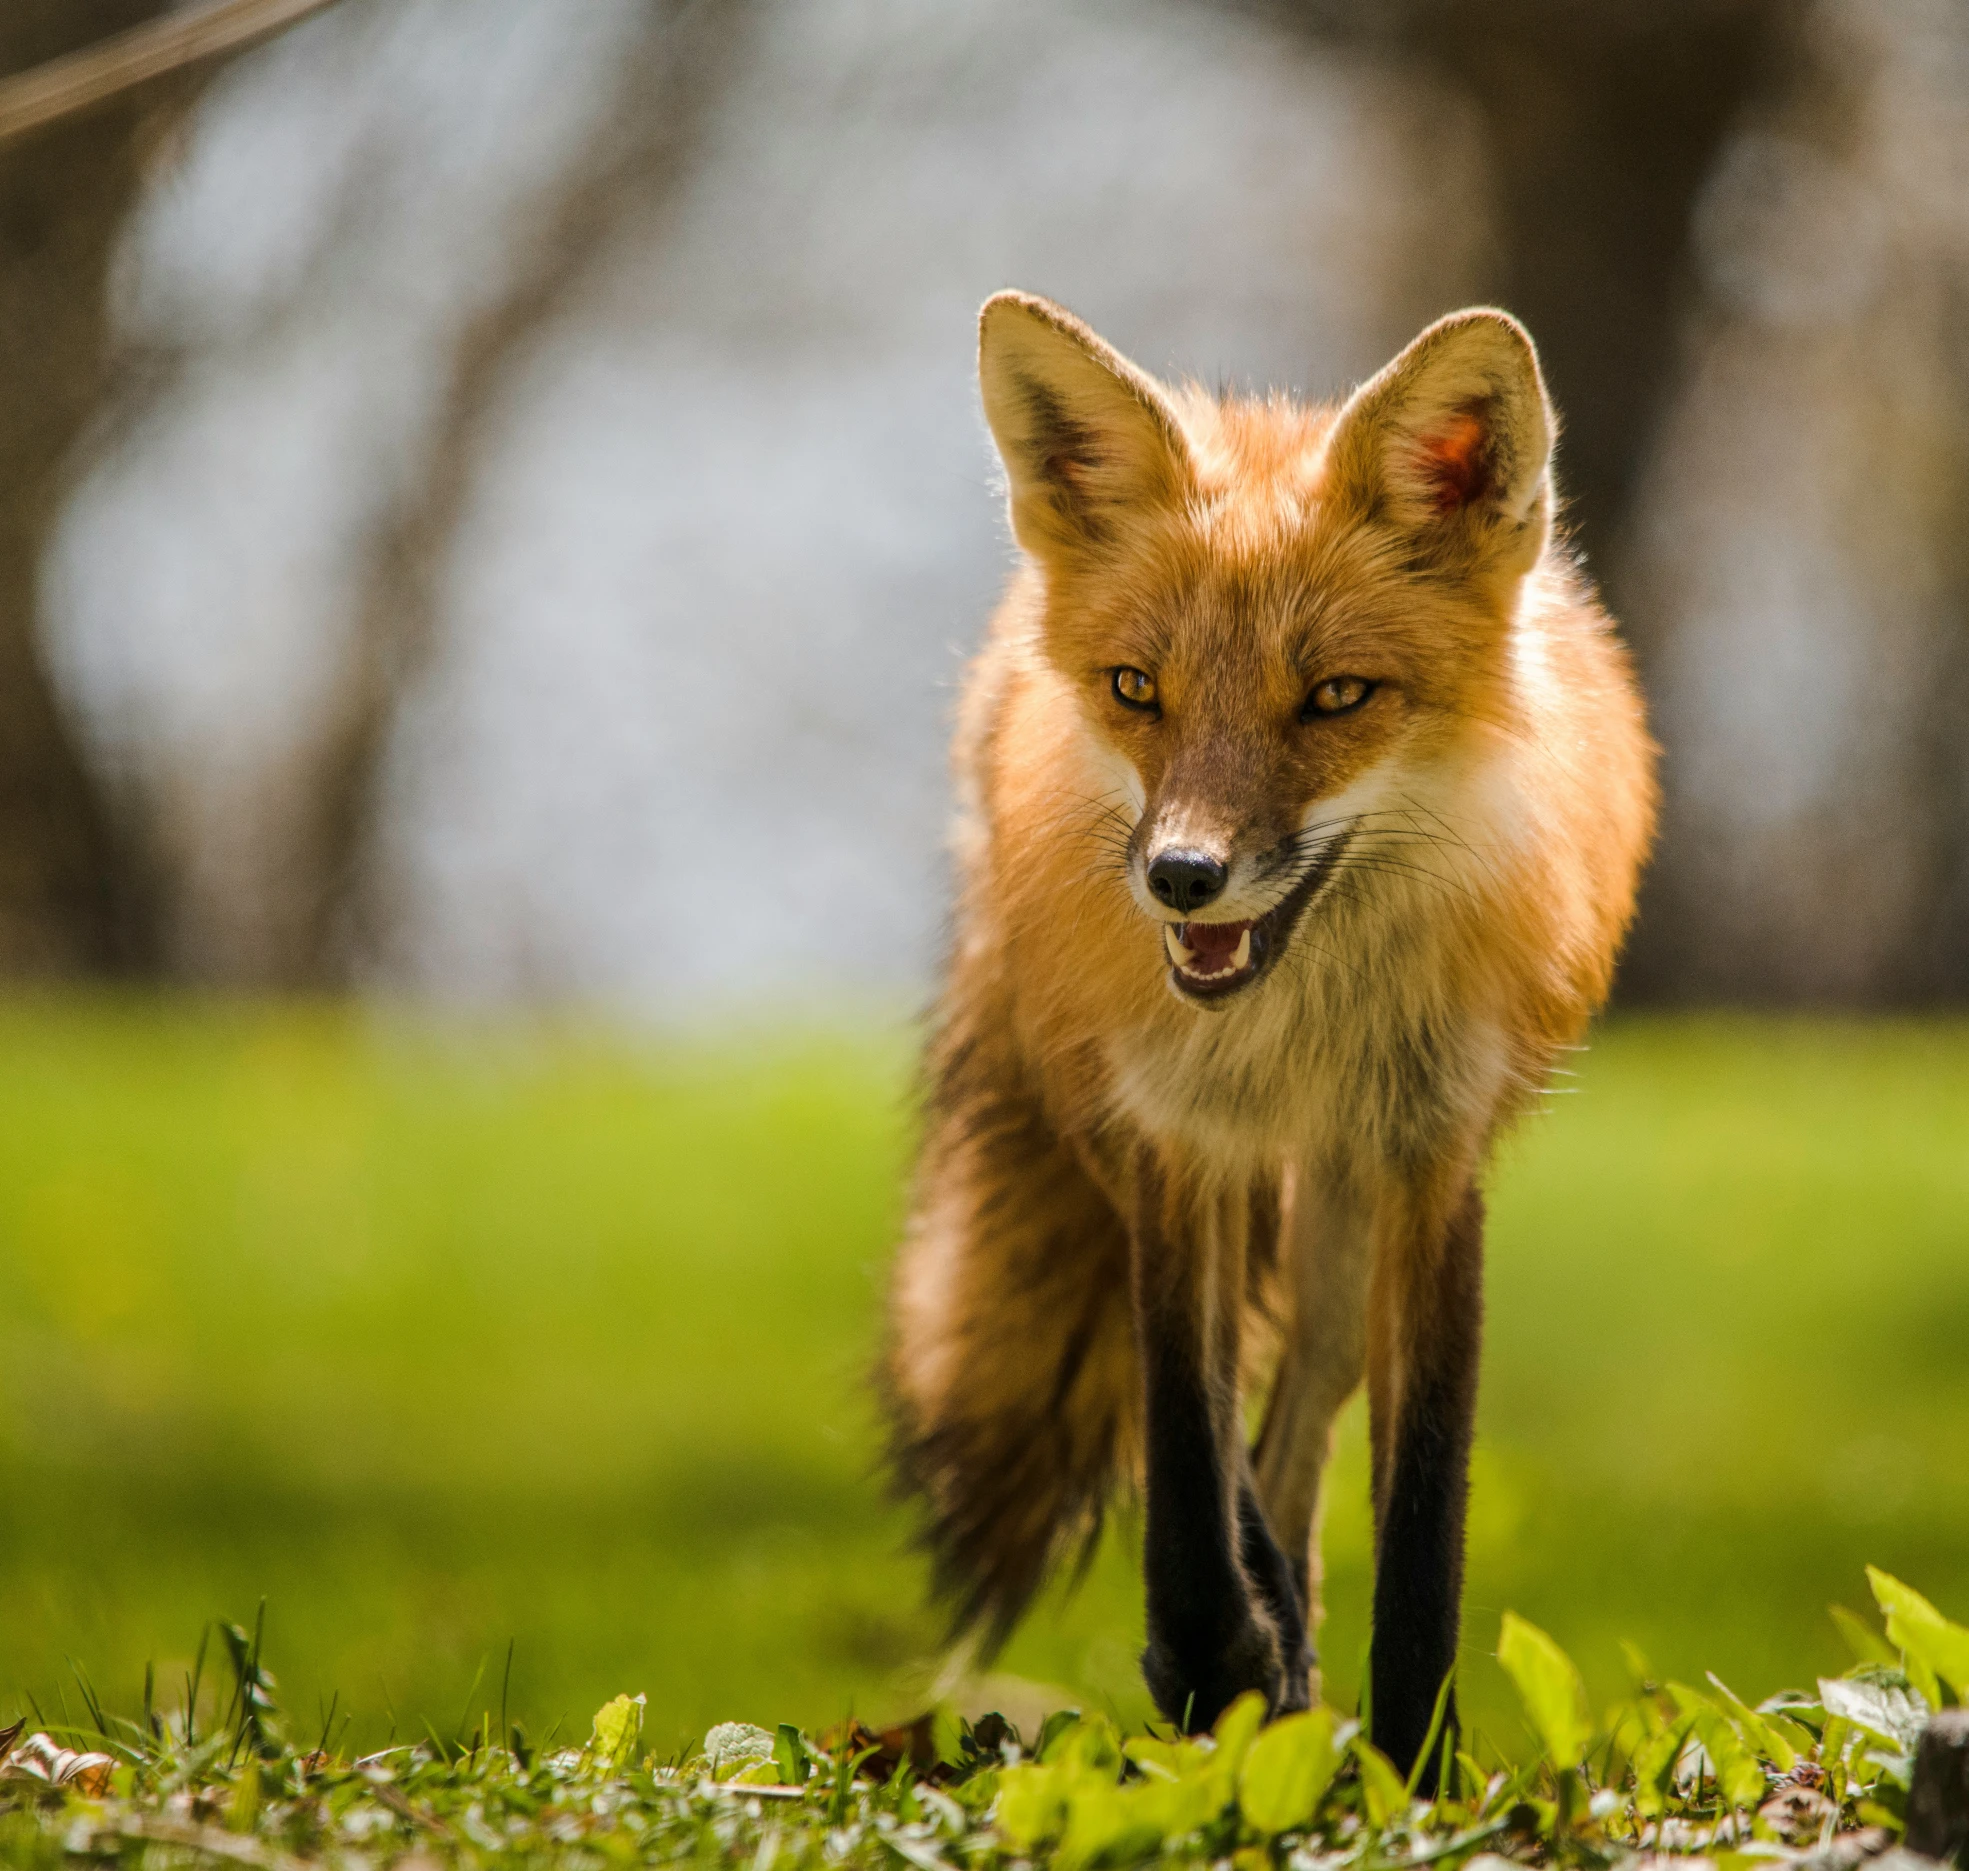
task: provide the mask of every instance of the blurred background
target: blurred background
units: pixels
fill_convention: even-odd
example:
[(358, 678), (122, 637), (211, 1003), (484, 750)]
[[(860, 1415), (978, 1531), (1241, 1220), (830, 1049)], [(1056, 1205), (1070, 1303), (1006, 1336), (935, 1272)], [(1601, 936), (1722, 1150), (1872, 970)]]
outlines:
[[(660, 1727), (893, 1713), (958, 1680), (878, 1482), (865, 1370), (908, 1163), (910, 1014), (935, 978), (952, 687), (1011, 560), (972, 377), (976, 304), (1007, 283), (1060, 298), (1152, 371), (1339, 395), (1444, 309), (1493, 299), (1529, 322), (1562, 410), (1569, 520), (1638, 656), (1667, 758), (1664, 839), (1606, 1036), (1500, 1171), (1467, 1647), (1479, 1710), (1498, 1608), (1550, 1625), (1610, 1694), (1632, 1638), (1658, 1667), (1760, 1692), (1842, 1656), (1824, 1609), (1873, 1560), (1969, 1611), (1969, 1025), (1969, 616), (1969, 16), (1952, 0), (1133, 0), (339, 0), (233, 56), (193, 58), (30, 134), (0, 129), (0, 1250), (0, 1706), (176, 1680), (207, 1618), (268, 1610), (270, 1655), (301, 1722), (338, 1693), (364, 1738), (470, 1716), (512, 1645), (512, 1706), (541, 1727), (641, 1688)], [(1005, 1667), (1140, 1716), (1127, 1529), (1079, 1595), (1048, 1604)], [(25, 74), (134, 29), (283, 23), (294, 1), (9, 0), (0, 74)], [(1368, 1546), (1356, 1421), (1335, 1507), (1330, 1689), (1353, 1696)]]

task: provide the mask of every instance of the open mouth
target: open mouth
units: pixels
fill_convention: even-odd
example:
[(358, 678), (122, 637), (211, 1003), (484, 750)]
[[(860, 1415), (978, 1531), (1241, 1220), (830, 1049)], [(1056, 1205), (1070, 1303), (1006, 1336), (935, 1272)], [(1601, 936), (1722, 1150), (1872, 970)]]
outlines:
[(1331, 872), (1345, 842), (1342, 838), (1325, 851), (1283, 900), (1259, 918), (1237, 921), (1164, 923), (1163, 936), (1174, 985), (1187, 997), (1200, 1001), (1219, 1000), (1253, 983), (1282, 950), (1300, 916)]
[(1188, 922), (1164, 925), (1164, 938), (1177, 984), (1189, 993), (1207, 996), (1231, 991), (1255, 977), (1268, 944), (1260, 933), (1260, 922), (1249, 920), (1219, 923)]

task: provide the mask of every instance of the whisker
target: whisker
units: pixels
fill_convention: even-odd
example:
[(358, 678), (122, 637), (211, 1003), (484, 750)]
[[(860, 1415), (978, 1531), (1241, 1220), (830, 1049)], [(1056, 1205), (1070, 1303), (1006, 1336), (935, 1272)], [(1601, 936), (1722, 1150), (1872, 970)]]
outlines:
[(1335, 863), (1336, 872), (1347, 872), (1409, 879), (1428, 883), (1474, 900), (1476, 895), (1469, 887), (1456, 879), (1444, 877), (1423, 867), (1384, 857), (1360, 857), (1344, 856)]

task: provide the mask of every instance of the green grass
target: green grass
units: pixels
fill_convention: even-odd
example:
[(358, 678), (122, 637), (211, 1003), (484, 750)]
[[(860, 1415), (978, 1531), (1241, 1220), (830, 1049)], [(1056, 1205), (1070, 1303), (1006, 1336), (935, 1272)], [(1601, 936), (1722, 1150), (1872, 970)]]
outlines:
[(229, 1684), (126, 1721), (85, 1695), (86, 1725), (23, 1737), (21, 1722), (0, 1731), (0, 1864), (24, 1871), (83, 1861), (151, 1868), (206, 1861), (283, 1871), (314, 1865), (455, 1867), (691, 1864), (869, 1871), (1119, 1870), (1145, 1862), (1244, 1871), (1494, 1871), (1524, 1858), (1563, 1871), (1678, 1859), (1714, 1871), (1855, 1866), (1900, 1837), (1928, 1863), (1964, 1850), (1956, 1757), (1924, 1735), (1931, 1712), (1969, 1686), (1969, 1631), (1894, 1578), (1871, 1577), (1886, 1629), (1852, 1623), (1867, 1661), (1836, 1680), (1750, 1707), (1724, 1689), (1651, 1682), (1597, 1721), (1575, 1665), (1544, 1631), (1506, 1615), (1496, 1650), (1524, 1714), (1528, 1743), (1510, 1760), (1438, 1718), (1407, 1780), (1352, 1719), (1323, 1706), (1267, 1724), (1259, 1695), (1240, 1697), (1205, 1736), (1123, 1732), (1106, 1715), (1059, 1709), (1023, 1735), (1000, 1715), (964, 1723), (947, 1712), (886, 1734), (849, 1724), (818, 1740), (791, 1725), (722, 1724), (668, 1755), (647, 1745), (642, 1699), (619, 1695), (599, 1710), (582, 1745), (540, 1746), (502, 1716), (356, 1758), (333, 1744), (333, 1710), (311, 1746), (279, 1718), (260, 1659), (260, 1629), (223, 1628)]
[[(512, 1709), (578, 1739), (605, 1697), (646, 1691), (651, 1742), (667, 1749), (727, 1717), (820, 1727), (852, 1708), (876, 1718), (921, 1704), (939, 1658), (902, 1519), (882, 1503), (864, 1386), (908, 1154), (906, 1031), (679, 1046), (572, 1027), (441, 1027), (340, 1009), (47, 998), (0, 1006), (0, 1705), (79, 1713), (72, 1658), (114, 1708), (134, 1709), (147, 1662), (176, 1683), (208, 1619), (267, 1617), (267, 1653), (298, 1726), (338, 1693), (357, 1748), (431, 1720), (449, 1735), (498, 1681), (512, 1641)], [(1493, 1189), (1488, 1347), (1471, 1527), (1466, 1696), (1478, 1724), (1516, 1733), (1516, 1701), (1486, 1653), (1507, 1605), (1552, 1631), (1579, 1659), (1597, 1706), (1627, 1689), (1624, 1637), (1665, 1677), (1715, 1671), (1752, 1699), (1848, 1662), (1824, 1606), (1862, 1600), (1871, 1559), (1961, 1613), (1969, 1594), (1969, 1027), (1654, 1019), (1614, 1025), (1502, 1163)], [(1124, 1537), (1076, 1597), (1048, 1602), (1003, 1665), (1139, 1723), (1137, 1590)], [(1368, 1537), (1358, 1419), (1340, 1460), (1330, 1532), (1329, 1699), (1350, 1706), (1362, 1647)]]

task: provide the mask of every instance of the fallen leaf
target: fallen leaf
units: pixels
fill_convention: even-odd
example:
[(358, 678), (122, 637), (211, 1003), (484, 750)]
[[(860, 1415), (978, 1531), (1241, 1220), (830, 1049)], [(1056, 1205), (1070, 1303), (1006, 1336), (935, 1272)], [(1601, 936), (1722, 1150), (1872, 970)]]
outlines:
[(76, 1752), (63, 1748), (43, 1732), (17, 1742), (19, 1723), (5, 1734), (6, 1746), (0, 1749), (0, 1778), (35, 1780), (52, 1787), (73, 1786), (89, 1798), (106, 1796), (116, 1763), (112, 1756), (95, 1752)]
[(886, 1780), (907, 1760), (920, 1778), (938, 1785), (952, 1778), (952, 1769), (937, 1754), (934, 1733), (934, 1712), (926, 1712), (911, 1721), (877, 1731), (854, 1719), (822, 1735), (821, 1742), (830, 1755), (857, 1754), (873, 1750), (862, 1767), (874, 1777)]

